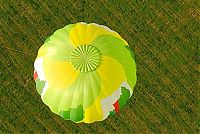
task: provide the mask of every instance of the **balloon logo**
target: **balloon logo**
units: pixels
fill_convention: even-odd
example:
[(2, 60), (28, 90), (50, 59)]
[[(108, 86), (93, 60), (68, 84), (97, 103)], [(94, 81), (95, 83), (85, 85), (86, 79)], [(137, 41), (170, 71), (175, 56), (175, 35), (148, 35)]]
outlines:
[(127, 101), (131, 96), (133, 92), (133, 89), (136, 83), (136, 66), (133, 53), (130, 49), (127, 42), (117, 33), (107, 27), (93, 23), (88, 24), (81, 22), (74, 24), (70, 24), (56, 31), (52, 36), (48, 37), (39, 50), (37, 57), (34, 63), (34, 78), (36, 85), (37, 92), (41, 95), (42, 101), (50, 108), (52, 112), (67, 120), (71, 120), (77, 123), (83, 122), (90, 123), (97, 121), (101, 121), (105, 119), (109, 116), (118, 113), (125, 105)]

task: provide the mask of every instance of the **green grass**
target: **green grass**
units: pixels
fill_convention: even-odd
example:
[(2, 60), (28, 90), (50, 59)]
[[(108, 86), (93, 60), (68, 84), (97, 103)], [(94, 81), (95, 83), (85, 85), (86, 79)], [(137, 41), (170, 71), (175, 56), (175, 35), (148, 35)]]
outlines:
[[(62, 1), (23, 0), (19, 2), (15, 0), (0, 0), (0, 97), (0, 133), (73, 133), (131, 133), (198, 133), (200, 125), (199, 104), (198, 87), (200, 86), (199, 75), (199, 65), (200, 61), (199, 57), (200, 31), (200, 0), (151, 0), (147, 1), (137, 0), (115, 0), (109, 1), (101, 0), (97, 2), (92, 0), (82, 1), (71, 0), (66, 2)], [(138, 80), (134, 90), (133, 95), (124, 108), (115, 117), (110, 117), (102, 122), (96, 122), (92, 124), (76, 124), (70, 121), (66, 121), (51, 112), (49, 108), (41, 101), (40, 97), (35, 88), (35, 84), (33, 78), (33, 63), (37, 55), (38, 50), (48, 36), (58, 29), (70, 23), (75, 23), (81, 21), (90, 22), (94, 22), (105, 25), (116, 31), (129, 43), (130, 47), (134, 52), (137, 65), (137, 72)]]

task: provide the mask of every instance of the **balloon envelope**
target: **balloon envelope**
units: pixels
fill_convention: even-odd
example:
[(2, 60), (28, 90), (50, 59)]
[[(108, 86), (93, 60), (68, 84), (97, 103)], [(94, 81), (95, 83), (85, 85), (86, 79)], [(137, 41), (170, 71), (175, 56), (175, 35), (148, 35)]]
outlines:
[(130, 49), (127, 42), (117, 33), (104, 26), (93, 23), (88, 24), (81, 22), (82, 23), (70, 24), (58, 30), (51, 36), (47, 38), (45, 42), (38, 51), (38, 55), (34, 64), (34, 79), (36, 83), (36, 89), (41, 96), (42, 100), (51, 110), (51, 111), (65, 119), (73, 121), (77, 123), (83, 122), (88, 123), (105, 120), (109, 115), (113, 115), (123, 108), (127, 101), (132, 95), (134, 86), (136, 83), (136, 66), (133, 53)]

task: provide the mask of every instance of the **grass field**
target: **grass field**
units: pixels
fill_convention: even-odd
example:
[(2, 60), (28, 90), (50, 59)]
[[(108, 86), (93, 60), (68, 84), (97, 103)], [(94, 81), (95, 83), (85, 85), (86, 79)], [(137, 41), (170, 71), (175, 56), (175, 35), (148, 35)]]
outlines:
[[(84, 0), (78, 1), (74, 0), (66, 1), (59, 0), (55, 1), (51, 0), (8, 0), (0, 0), (0, 86), (0, 133), (39, 133), (43, 134), (48, 133), (119, 133), (133, 133), (137, 134), (142, 133), (176, 133), (184, 134), (188, 133), (195, 134), (200, 132), (200, 121), (199, 88), (200, 84), (199, 78), (200, 62), (198, 45), (200, 45), (200, 0), (147, 0), (100, 0), (96, 2), (92, 0)], [(94, 22), (105, 25), (118, 32), (129, 44), (131, 49), (134, 51), (136, 59), (138, 80), (132, 96), (125, 107), (115, 116), (109, 118), (102, 122), (96, 122), (92, 124), (76, 124), (70, 121), (66, 121), (51, 112), (49, 108), (41, 101), (40, 97), (35, 88), (35, 84), (33, 78), (33, 63), (37, 55), (38, 50), (48, 36), (58, 29), (70, 23), (75, 23), (81, 21), (90, 22)]]

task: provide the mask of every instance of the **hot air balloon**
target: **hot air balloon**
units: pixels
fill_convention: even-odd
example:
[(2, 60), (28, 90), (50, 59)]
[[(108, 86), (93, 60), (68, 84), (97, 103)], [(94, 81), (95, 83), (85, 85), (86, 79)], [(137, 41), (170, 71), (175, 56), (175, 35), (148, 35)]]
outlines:
[(49, 107), (52, 112), (67, 120), (71, 120), (77, 123), (83, 122), (90, 123), (97, 121), (101, 121), (105, 119), (110, 115), (114, 115), (120, 111), (120, 109), (124, 107), (127, 101), (131, 97), (136, 81), (136, 66), (133, 53), (129, 47), (127, 42), (116, 32), (105, 26), (94, 23), (89, 24), (82, 22), (74, 24), (70, 24), (54, 32), (51, 36), (47, 38), (43, 45), (39, 48), (38, 54), (34, 63), (34, 79), (36, 83), (36, 87), (37, 91), (41, 96), (42, 101)]

